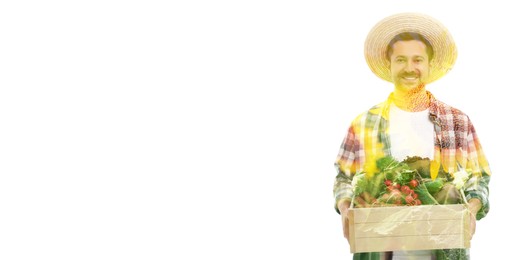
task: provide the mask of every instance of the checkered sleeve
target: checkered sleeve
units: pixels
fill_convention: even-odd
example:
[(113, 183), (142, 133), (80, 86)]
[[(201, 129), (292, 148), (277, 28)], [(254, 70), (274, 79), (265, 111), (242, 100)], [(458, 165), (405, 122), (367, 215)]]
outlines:
[(489, 196), (489, 185), (491, 172), (475, 130), (471, 122), (469, 122), (469, 131), (467, 137), (468, 147), (468, 157), (470, 162), (469, 167), (472, 169), (473, 173), (472, 177), (465, 183), (464, 190), (467, 201), (473, 198), (476, 198), (480, 200), (482, 205), (476, 216), (478, 220), (486, 216), (490, 209)]
[(337, 207), (338, 201), (345, 199), (351, 200), (353, 193), (353, 188), (351, 184), (353, 177), (359, 164), (359, 158), (360, 143), (354, 130), (354, 126), (351, 126), (348, 131), (342, 143), (338, 154), (334, 164), (337, 174), (335, 179), (333, 191), (335, 200), (335, 210), (340, 213)]
[(490, 207), (489, 199), (489, 190), (488, 185), (490, 180), (490, 176), (484, 173), (481, 177), (475, 176), (472, 177), (466, 182), (464, 191), (466, 196), (466, 200), (468, 201), (471, 199), (476, 198), (480, 200), (482, 205), (481, 209), (477, 213), (476, 217), (478, 221), (479, 220), (486, 216), (489, 211)]

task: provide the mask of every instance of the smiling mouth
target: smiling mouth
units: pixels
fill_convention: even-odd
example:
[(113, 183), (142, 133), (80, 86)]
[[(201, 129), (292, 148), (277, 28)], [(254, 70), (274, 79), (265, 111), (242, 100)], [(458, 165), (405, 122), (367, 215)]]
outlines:
[(415, 81), (419, 79), (420, 78), (418, 74), (412, 73), (408, 74), (404, 74), (400, 75), (400, 78), (406, 81)]

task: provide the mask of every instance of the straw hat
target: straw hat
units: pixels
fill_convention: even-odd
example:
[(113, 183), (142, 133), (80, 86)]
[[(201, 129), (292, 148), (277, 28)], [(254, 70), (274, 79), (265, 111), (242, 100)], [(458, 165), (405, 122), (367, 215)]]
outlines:
[(379, 77), (387, 81), (392, 82), (390, 70), (390, 63), (386, 57), (386, 51), (388, 43), (398, 34), (406, 32), (418, 33), (424, 36), (430, 43), (434, 52), (434, 56), (430, 63), (430, 74), (425, 83), (430, 83), (444, 76), (453, 66), (457, 57), (457, 50), (453, 38), (445, 27), (437, 20), (429, 16), (418, 13), (400, 13), (385, 18), (375, 25), (369, 33), (365, 41), (365, 57), (368, 65), (373, 72)]

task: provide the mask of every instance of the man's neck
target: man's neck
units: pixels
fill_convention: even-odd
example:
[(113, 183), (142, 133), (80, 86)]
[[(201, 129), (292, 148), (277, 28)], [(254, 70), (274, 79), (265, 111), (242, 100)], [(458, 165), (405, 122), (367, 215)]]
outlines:
[(398, 88), (395, 88), (393, 95), (393, 101), (397, 107), (403, 110), (411, 112), (415, 112), (422, 111), (428, 108), (430, 102), (430, 98), (426, 90), (424, 85), (416, 88), (412, 90), (408, 91), (399, 90)]

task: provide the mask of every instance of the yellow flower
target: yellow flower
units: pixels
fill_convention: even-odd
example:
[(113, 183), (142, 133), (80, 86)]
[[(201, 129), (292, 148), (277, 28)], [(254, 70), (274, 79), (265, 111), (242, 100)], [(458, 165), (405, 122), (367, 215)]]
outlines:
[(436, 160), (432, 160), (430, 163), (430, 171), (431, 179), (434, 180), (435, 180), (438, 174), (440, 166), (440, 163)]
[(369, 180), (377, 171), (377, 168), (376, 161), (372, 159), (371, 159), (367, 161), (364, 166), (364, 170), (366, 174), (366, 176)]
[(367, 147), (366, 158), (366, 160), (364, 166), (364, 170), (366, 174), (367, 179), (369, 179), (374, 176), (374, 174), (378, 172), (376, 161), (385, 156), (383, 150), (383, 144), (378, 142), (374, 145), (376, 146), (371, 146)]

